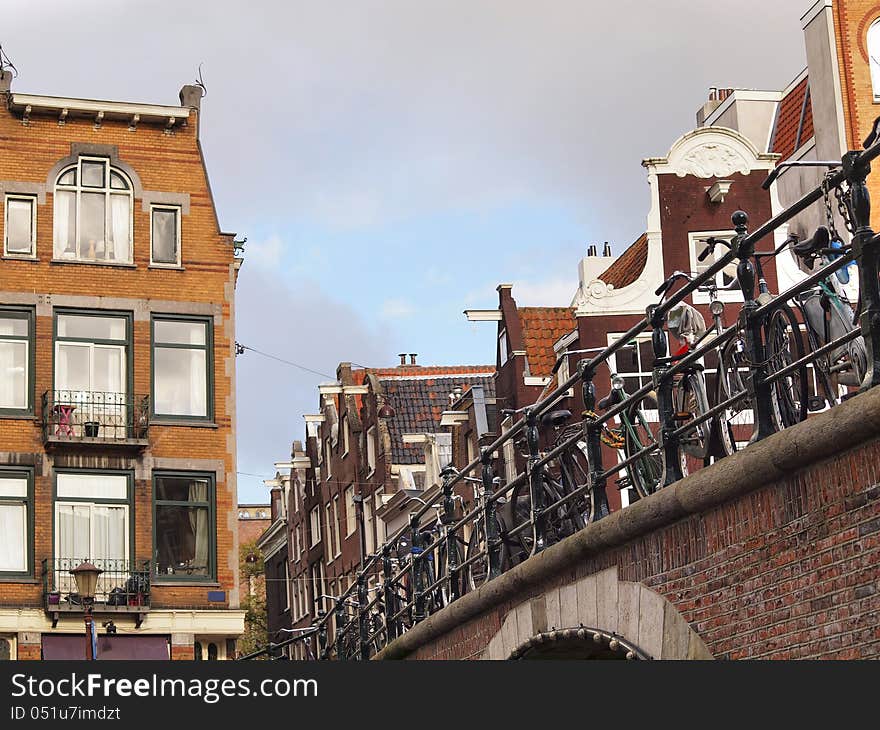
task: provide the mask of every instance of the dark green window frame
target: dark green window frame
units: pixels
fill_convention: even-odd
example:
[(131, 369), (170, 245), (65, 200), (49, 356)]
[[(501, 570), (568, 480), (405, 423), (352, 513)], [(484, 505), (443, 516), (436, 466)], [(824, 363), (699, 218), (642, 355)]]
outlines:
[(35, 364), (36, 360), (35, 353), (35, 309), (31, 307), (10, 306), (0, 305), (0, 317), (26, 320), (28, 324), (28, 333), (27, 337), (11, 336), (3, 336), (4, 339), (27, 341), (28, 345), (28, 361), (27, 365), (28, 371), (27, 404), (26, 408), (0, 408), (0, 418), (8, 417), (15, 418), (28, 418), (34, 415), (36, 369)]
[[(151, 561), (152, 571), (152, 583), (175, 583), (186, 582), (215, 583), (217, 579), (216, 540), (216, 475), (211, 472), (171, 471), (154, 471), (152, 478), (152, 557)], [(158, 549), (156, 528), (157, 522), (157, 506), (178, 506), (185, 507), (190, 505), (208, 507), (208, 530), (209, 534), (208, 555), (208, 575), (204, 576), (191, 574), (170, 575), (156, 573)], [(164, 478), (189, 479), (203, 479), (207, 481), (208, 487), (207, 500), (197, 502), (177, 500), (157, 500), (157, 482)]]
[[(151, 417), (162, 421), (188, 423), (188, 422), (209, 423), (214, 423), (214, 355), (213, 336), (214, 318), (210, 316), (167, 314), (163, 313), (151, 315), (150, 403)], [(161, 348), (190, 350), (197, 349), (204, 349), (206, 353), (206, 412), (205, 416), (195, 415), (165, 414), (158, 412), (155, 407), (155, 356), (157, 347)], [(204, 324), (206, 332), (204, 345), (156, 343), (155, 326), (157, 321), (167, 321), (186, 322)]]
[[(132, 311), (116, 310), (105, 310), (66, 308), (59, 307), (53, 310), (52, 373), (52, 390), (56, 389), (56, 376), (57, 362), (55, 361), (58, 342), (77, 342), (108, 345), (124, 345), (126, 361), (126, 381), (127, 395), (130, 399), (133, 395), (134, 378), (133, 355), (133, 315)], [(114, 340), (95, 338), (58, 337), (58, 315), (66, 315), (107, 318), (124, 318), (126, 322), (126, 335), (124, 340)]]
[(61, 497), (59, 501), (68, 502), (76, 502), (90, 504), (127, 505), (129, 516), (128, 534), (129, 552), (128, 558), (133, 570), (135, 566), (135, 508), (133, 496), (134, 472), (130, 470), (109, 469), (67, 468), (60, 468), (53, 471), (52, 505), (51, 513), (52, 517), (52, 551), (50, 560), (54, 561), (56, 557), (55, 545), (56, 529), (55, 519), (56, 515), (56, 504), (59, 500), (57, 492), (57, 480), (59, 475), (68, 474), (81, 475), (85, 474), (126, 476), (126, 499), (120, 499), (89, 497)]
[(24, 499), (12, 497), (6, 497), (0, 496), (0, 504), (25, 504), (27, 512), (26, 519), (26, 541), (27, 568), (23, 571), (0, 571), (0, 580), (9, 578), (14, 579), (31, 578), (35, 576), (34, 553), (34, 467), (14, 466), (0, 466), (0, 477), (11, 478), (25, 478), (27, 482), (27, 495)]

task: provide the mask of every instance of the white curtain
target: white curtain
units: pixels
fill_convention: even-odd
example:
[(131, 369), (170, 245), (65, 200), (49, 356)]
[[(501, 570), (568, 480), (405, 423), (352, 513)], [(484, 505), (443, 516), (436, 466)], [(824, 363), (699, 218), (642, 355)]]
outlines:
[[(204, 507), (191, 507), (189, 511), (189, 519), (194, 541), (193, 565), (199, 573), (207, 574), (208, 570), (209, 537), (208, 528), (208, 509)], [(192, 480), (190, 484), (188, 497), (190, 502), (207, 502), (208, 496), (208, 484), (202, 481)]]
[(62, 592), (75, 592), (75, 581), (68, 571), (90, 557), (90, 505), (57, 504), (56, 509), (55, 539), (56, 543), (55, 587)]
[(27, 509), (25, 504), (0, 504), (0, 534), (2, 538), (0, 542), (0, 571), (23, 571), (27, 569), (26, 552), (26, 544), (27, 532), (26, 521)]
[(74, 249), (74, 242), (71, 238), (70, 214), (72, 210), (72, 204), (75, 200), (75, 193), (64, 191), (56, 191), (54, 211), (55, 219), (55, 256), (61, 258), (67, 252), (72, 256)]
[(108, 249), (108, 258), (113, 258), (117, 261), (130, 262), (131, 258), (130, 245), (130, 198), (126, 195), (111, 195), (111, 243)]
[(189, 351), (190, 357), (189, 414), (199, 416), (207, 416), (206, 394), (207, 396), (206, 371), (206, 352), (202, 350)]
[(126, 569), (126, 549), (125, 508), (114, 506), (104, 506), (94, 505), (91, 512), (92, 546), (91, 554), (92, 562), (106, 572), (99, 577), (98, 593), (106, 593), (118, 584)]
[(23, 341), (0, 341), (0, 408), (26, 408), (27, 349), (28, 343)]

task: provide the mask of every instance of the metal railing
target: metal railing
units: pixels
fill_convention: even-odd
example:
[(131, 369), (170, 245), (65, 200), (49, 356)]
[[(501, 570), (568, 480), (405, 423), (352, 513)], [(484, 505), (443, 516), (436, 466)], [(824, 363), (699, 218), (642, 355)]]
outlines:
[[(748, 231), (748, 215), (739, 211), (732, 217), (736, 234), (730, 249), (699, 275), (646, 311), (646, 316), (608, 347), (579, 361), (576, 371), (547, 396), (521, 411), (523, 416), (460, 471), (446, 468), (436, 504), (424, 503), (411, 514), (408, 525), (390, 536), (375, 554), (367, 556), (352, 585), (335, 600), (333, 612), (322, 612), (309, 630), (242, 658), (249, 659), (296, 642), (306, 642), (319, 659), (367, 659), (417, 623), (505, 570), (579, 529), (579, 520), (593, 522), (608, 514), (605, 490), (608, 478), (624, 472), (632, 483), (632, 471), (648, 456), (663, 466), (657, 489), (683, 478), (681, 453), (697, 428), (743, 400), (753, 412), (751, 442), (762, 440), (786, 425), (780, 420), (778, 387), (809, 362), (816, 370), (820, 358), (861, 336), (866, 359), (860, 392), (880, 385), (880, 285), (878, 281), (880, 238), (870, 227), (870, 205), (866, 182), (872, 160), (880, 155), (874, 133), (863, 151), (848, 152), (821, 185), (752, 232)], [(853, 241), (840, 256), (772, 299), (756, 293), (755, 245), (823, 197), (830, 217), (829, 193), (836, 193)], [(768, 324), (774, 312), (854, 260), (858, 267), (861, 317), (849, 332), (784, 363), (773, 360)], [(680, 358), (667, 356), (666, 320), (670, 311), (732, 263), (737, 263), (737, 278), (744, 300), (737, 322)], [(682, 374), (735, 338), (742, 345), (745, 389), (721, 399), (683, 424), (673, 395)], [(641, 334), (651, 334), (655, 360), (651, 382), (613, 403), (599, 416), (594, 378), (599, 367)], [(607, 469), (603, 464), (602, 441), (613, 419), (632, 411), (649, 394), (656, 395), (659, 422), (655, 440), (629, 449), (626, 457)], [(578, 384), (582, 389), (585, 409), (579, 429), (542, 452), (539, 421)], [(496, 453), (510, 440), (525, 446), (525, 469), (505, 485), (495, 475)], [(583, 477), (555, 495), (541, 488), (549, 478), (563, 484), (562, 466), (567, 455), (586, 464)], [(476, 483), (474, 506), (463, 515), (456, 514), (457, 490), (468, 482)], [(371, 599), (366, 584), (371, 577), (381, 578), (381, 589)]]
[(70, 571), (85, 562), (90, 562), (102, 571), (98, 578), (93, 608), (103, 610), (132, 610), (142, 612), (150, 606), (150, 561), (133, 561), (121, 558), (97, 558), (77, 557), (71, 558), (43, 559), (42, 564), (42, 573), (44, 606), (49, 612), (80, 611), (84, 610), (83, 602), (77, 591), (75, 580)]
[(75, 390), (54, 390), (44, 392), (42, 396), (42, 422), (43, 438), (45, 442), (81, 441), (88, 439), (110, 442), (120, 442), (144, 440), (148, 437), (150, 415), (149, 396), (110, 392), (98, 392)]

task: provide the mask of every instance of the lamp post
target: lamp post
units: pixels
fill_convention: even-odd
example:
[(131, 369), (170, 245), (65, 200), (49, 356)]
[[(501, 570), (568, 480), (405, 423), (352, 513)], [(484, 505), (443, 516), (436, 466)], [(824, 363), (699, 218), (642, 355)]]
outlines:
[(84, 617), (86, 633), (86, 660), (95, 660), (92, 639), (93, 622), (92, 615), (92, 607), (96, 592), (98, 576), (104, 571), (87, 561), (69, 571), (74, 577), (78, 594), (83, 604), (85, 611)]

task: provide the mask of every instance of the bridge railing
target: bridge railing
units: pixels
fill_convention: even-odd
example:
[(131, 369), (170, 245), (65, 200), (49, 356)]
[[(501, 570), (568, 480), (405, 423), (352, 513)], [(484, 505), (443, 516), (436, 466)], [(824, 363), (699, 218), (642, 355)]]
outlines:
[[(366, 557), (354, 583), (334, 600), (332, 612), (321, 612), (311, 629), (243, 658), (252, 658), (298, 641), (307, 642), (319, 659), (368, 659), (417, 623), (520, 562), (609, 513), (604, 487), (615, 474), (642, 496), (678, 481), (691, 466), (684, 456), (698, 438), (709, 438), (708, 424), (717, 424), (720, 415), (744, 402), (753, 413), (749, 442), (758, 441), (806, 417), (808, 393), (804, 381), (819, 375), (830, 378), (831, 355), (852, 342), (863, 343), (850, 353), (849, 368), (859, 381), (843, 398), (880, 384), (880, 285), (878, 281), (880, 238), (870, 227), (870, 203), (866, 183), (871, 161), (880, 155), (874, 132), (862, 151), (848, 152), (827, 174), (821, 185), (750, 233), (745, 212), (733, 214), (735, 234), (728, 251), (672, 293), (669, 286), (659, 303), (648, 308), (645, 317), (607, 347), (579, 361), (575, 372), (539, 401), (515, 413), (522, 416), (461, 470), (446, 467), (436, 499), (423, 503), (410, 515), (409, 524), (388, 537), (375, 553)], [(756, 291), (756, 244), (824, 197), (831, 231), (835, 231), (828, 200), (836, 195), (852, 241), (817, 258), (829, 262), (775, 297)], [(668, 356), (667, 318), (674, 309), (735, 261), (744, 302), (737, 321), (678, 356)], [(853, 262), (858, 266), (860, 324), (853, 320), (843, 335), (832, 336), (826, 326), (824, 342), (808, 351), (791, 347), (808, 325), (805, 309), (790, 304)], [(651, 380), (629, 394), (614, 377), (611, 398), (597, 407), (594, 379), (598, 369), (639, 336), (650, 333), (655, 360)], [(726, 348), (737, 353), (732, 373), (742, 376), (739, 390), (719, 391), (714, 403), (696, 407), (683, 401), (684, 377), (699, 380), (700, 364), (710, 352), (719, 354), (718, 377), (723, 377), (721, 355)], [(541, 449), (541, 422), (574, 386), (581, 386), (585, 410), (579, 426), (563, 430), (552, 447)], [(511, 440), (519, 446), (526, 467), (506, 484), (494, 474), (495, 455)], [(459, 493), (466, 484), (474, 484), (473, 507), (461, 514)], [(602, 441), (622, 451), (617, 464), (604, 467)], [(641, 414), (646, 397), (655, 400), (656, 426)], [(379, 580), (371, 598), (369, 582)], [(836, 377), (828, 382), (841, 393)]]

